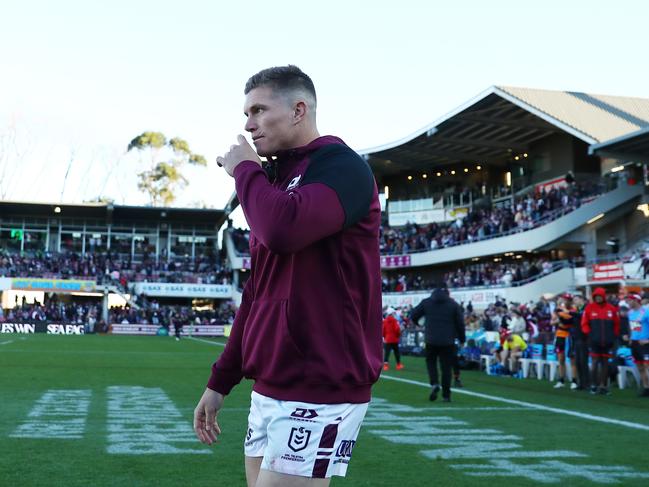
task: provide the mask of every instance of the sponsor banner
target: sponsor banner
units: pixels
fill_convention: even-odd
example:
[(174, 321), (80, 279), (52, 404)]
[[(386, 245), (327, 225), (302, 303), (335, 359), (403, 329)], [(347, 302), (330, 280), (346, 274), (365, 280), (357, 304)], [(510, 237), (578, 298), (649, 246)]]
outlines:
[[(479, 309), (486, 308), (490, 304), (496, 302), (498, 297), (504, 294), (503, 289), (493, 290), (484, 290), (450, 291), (450, 295), (456, 302), (460, 303), (464, 302), (466, 306), (470, 300), (474, 308)], [(383, 306), (399, 307), (410, 306), (416, 306), (424, 299), (430, 296), (430, 291), (423, 291), (425, 292), (397, 293), (383, 294), (382, 298)]]
[(12, 279), (10, 278), (6, 278), (0, 277), (0, 291), (9, 290), (12, 288)]
[(394, 255), (392, 256), (381, 256), (380, 258), (381, 268), (402, 267), (407, 267), (411, 265), (411, 255)]
[(164, 297), (213, 298), (222, 298), (220, 299), (232, 298), (232, 285), (199, 284), (191, 283), (135, 283), (134, 288), (136, 294), (144, 294), (148, 296)]
[(547, 193), (553, 189), (557, 189), (566, 187), (569, 185), (564, 177), (559, 178), (544, 182), (535, 186), (535, 191), (537, 194), (543, 191)]
[(96, 282), (91, 280), (77, 280), (55, 279), (33, 278), (11, 278), (11, 290), (18, 290), (48, 292), (61, 293), (84, 292), (94, 292), (96, 289)]
[(433, 209), (417, 211), (403, 212), (388, 212), (389, 225), (394, 227), (403, 226), (409, 223), (416, 224), (423, 224), (447, 222), (454, 221), (459, 218), (464, 218), (468, 212), (468, 208), (455, 208), (450, 210), (440, 209)]
[[(110, 333), (118, 335), (157, 335), (158, 331), (161, 327), (159, 325), (145, 324), (112, 324), (110, 328)], [(181, 336), (224, 336), (224, 325), (185, 325), (181, 331)], [(173, 336), (175, 333), (175, 326), (169, 327), (169, 334)]]
[(81, 335), (85, 333), (84, 326), (75, 324), (63, 324), (42, 321), (38, 322), (10, 322), (0, 323), (0, 333), (18, 333), (27, 334), (42, 333), (51, 334), (74, 335)]
[(616, 281), (625, 279), (624, 270), (624, 265), (620, 262), (609, 262), (611, 263), (593, 264), (591, 270), (592, 274), (590, 278), (591, 281)]

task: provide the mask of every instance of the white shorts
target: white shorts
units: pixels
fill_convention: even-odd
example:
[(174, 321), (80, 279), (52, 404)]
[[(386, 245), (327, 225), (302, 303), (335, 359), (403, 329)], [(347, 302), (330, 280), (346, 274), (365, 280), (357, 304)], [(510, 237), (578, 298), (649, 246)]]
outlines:
[(317, 404), (292, 401), (280, 401), (264, 396), (253, 391), (251, 397), (251, 403), (247, 433), (244, 444), (245, 455), (251, 457), (263, 457), (261, 469), (292, 475), (316, 478), (328, 478), (334, 475), (345, 476), (356, 440), (369, 403), (353, 404)]

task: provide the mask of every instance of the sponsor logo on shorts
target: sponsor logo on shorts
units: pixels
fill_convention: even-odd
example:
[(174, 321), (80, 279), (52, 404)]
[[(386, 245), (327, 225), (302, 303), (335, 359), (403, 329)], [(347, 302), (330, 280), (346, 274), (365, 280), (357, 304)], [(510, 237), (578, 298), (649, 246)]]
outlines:
[(336, 451), (336, 457), (346, 457), (351, 458), (353, 449), (355, 445), (356, 441), (354, 440), (342, 440)]
[(297, 428), (293, 427), (291, 430), (288, 441), (288, 446), (292, 451), (297, 452), (304, 450), (308, 445), (310, 438), (311, 434), (311, 430), (308, 430), (302, 427)]
[(355, 445), (356, 441), (354, 440), (341, 440), (341, 441), (335, 453), (335, 459), (333, 464), (337, 464), (341, 463), (348, 464), (351, 458), (353, 449)]
[(248, 428), (246, 436), (246, 442), (250, 442), (253, 433), (253, 429), (252, 428)]
[(297, 408), (290, 414), (291, 418), (297, 421), (301, 421), (315, 423), (312, 419), (318, 417), (318, 415), (316, 411), (312, 409), (301, 408)]

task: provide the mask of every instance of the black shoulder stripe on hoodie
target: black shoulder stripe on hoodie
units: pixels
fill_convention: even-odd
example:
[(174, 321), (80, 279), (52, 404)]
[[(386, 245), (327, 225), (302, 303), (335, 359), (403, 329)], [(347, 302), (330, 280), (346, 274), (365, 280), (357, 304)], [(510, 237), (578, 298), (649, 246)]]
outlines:
[(337, 194), (345, 214), (344, 228), (351, 227), (367, 215), (372, 201), (374, 186), (374, 178), (368, 163), (347, 146), (338, 144), (331, 144), (315, 151), (310, 157), (310, 162), (303, 179), (301, 186), (312, 183), (322, 183), (333, 189)]

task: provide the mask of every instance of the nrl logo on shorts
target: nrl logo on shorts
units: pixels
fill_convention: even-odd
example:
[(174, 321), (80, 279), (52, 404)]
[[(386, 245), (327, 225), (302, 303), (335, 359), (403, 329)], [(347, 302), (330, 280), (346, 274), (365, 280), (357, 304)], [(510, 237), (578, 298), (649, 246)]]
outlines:
[(308, 445), (310, 438), (311, 434), (311, 430), (308, 430), (302, 427), (297, 428), (293, 427), (291, 430), (290, 435), (288, 441), (288, 447), (295, 452), (303, 451)]

